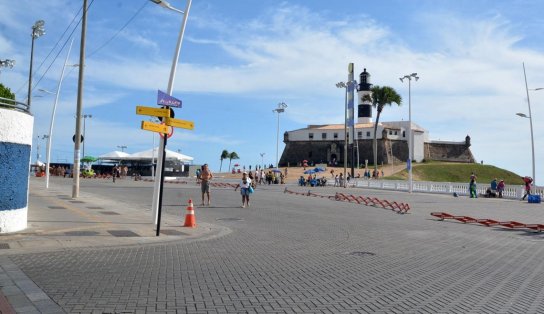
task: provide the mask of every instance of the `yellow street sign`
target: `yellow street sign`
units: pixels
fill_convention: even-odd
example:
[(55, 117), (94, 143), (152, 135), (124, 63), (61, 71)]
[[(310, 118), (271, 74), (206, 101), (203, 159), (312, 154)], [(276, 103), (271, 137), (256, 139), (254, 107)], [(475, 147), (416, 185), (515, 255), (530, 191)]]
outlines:
[(142, 121), (141, 125), (141, 129), (150, 131), (154, 132), (165, 133), (165, 134), (169, 133), (169, 126), (163, 124), (159, 124), (146, 121)]
[(174, 127), (182, 128), (184, 129), (193, 130), (194, 128), (194, 122), (192, 121), (178, 119), (170, 118), (166, 117), (168, 118), (165, 118), (165, 124)]
[(150, 107), (140, 106), (136, 106), (136, 113), (140, 115), (145, 115), (159, 117), (170, 117), (170, 109), (164, 108), (166, 109), (160, 108)]

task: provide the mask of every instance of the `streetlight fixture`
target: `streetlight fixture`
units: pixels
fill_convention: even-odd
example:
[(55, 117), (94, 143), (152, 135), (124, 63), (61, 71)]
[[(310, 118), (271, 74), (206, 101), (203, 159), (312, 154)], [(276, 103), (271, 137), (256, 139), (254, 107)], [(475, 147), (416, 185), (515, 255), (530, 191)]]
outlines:
[(127, 146), (123, 145), (118, 145), (117, 148), (120, 148), (123, 153), (125, 151), (123, 150), (127, 148)]
[(30, 65), (29, 74), (29, 79), (28, 88), (27, 103), (28, 109), (30, 112), (31, 103), (32, 79), (33, 63), (34, 41), (37, 38), (45, 34), (44, 26), (45, 22), (43, 20), (39, 20), (35, 22), (35, 23), (32, 27), (32, 31), (31, 38), (32, 36), (31, 51)]
[(15, 64), (15, 60), (6, 59), (4, 60), (0, 60), (0, 68), (4, 67), (9, 68), (7, 67), (12, 68)]
[(534, 91), (536, 91), (544, 89), (544, 88), (541, 88), (529, 89), (528, 86), (525, 67), (523, 62), (524, 80), (525, 78), (526, 91), (528, 107), (528, 111), (529, 115), (527, 116), (526, 114), (520, 113), (516, 113), (516, 116), (517, 115), (524, 118), (528, 118), (530, 122), (531, 141), (532, 157), (532, 174), (533, 184), (536, 185), (535, 170), (535, 151), (534, 146), (533, 127), (532, 116), (530, 102), (529, 94), (529, 90)]
[[(347, 128), (348, 116), (348, 91), (350, 87), (358, 83), (354, 79), (353, 81), (339, 82), (335, 84), (337, 88), (345, 88), (345, 107), (344, 140), (344, 182), (346, 182), (345, 186), (347, 186), (347, 168), (348, 158), (347, 159), (348, 151), (348, 132)], [(352, 157), (352, 176), (353, 174), (353, 170), (354, 162)], [(353, 130), (352, 134), (355, 134), (355, 130)], [(355, 124), (353, 127), (355, 128)]]
[(271, 112), (277, 112), (277, 136), (276, 155), (276, 168), (280, 167), (279, 166), (279, 159), (278, 161), (279, 155), (278, 157), (279, 149), (279, 119), (280, 113), (281, 113), (285, 112), (285, 108), (289, 107), (283, 102), (280, 103), (278, 103), (278, 107)]
[[(161, 209), (162, 205), (163, 179), (163, 169), (165, 160), (165, 152), (167, 137), (165, 136), (160, 139), (160, 146), (156, 173), (160, 179), (155, 180), (152, 207), (153, 215), (156, 226), (156, 236), (159, 236), (160, 232)], [(172, 95), (174, 81), (178, 62), (184, 35), (185, 28), (192, 0), (187, 0), (187, 4), (184, 11), (179, 10), (171, 6), (167, 1), (161, 0), (149, 0), (168, 9), (183, 14), (183, 18), (180, 29), (171, 68), (167, 92), (168, 95)]]
[(401, 82), (404, 82), (404, 78), (408, 80), (409, 90), (409, 142), (408, 140), (409, 146), (408, 168), (409, 174), (409, 193), (412, 193), (413, 189), (412, 163), (414, 158), (413, 156), (414, 152), (414, 146), (413, 148), (414, 142), (412, 129), (411, 110), (411, 83), (412, 79), (418, 80), (419, 78), (416, 73), (413, 73), (400, 78), (399, 78)]

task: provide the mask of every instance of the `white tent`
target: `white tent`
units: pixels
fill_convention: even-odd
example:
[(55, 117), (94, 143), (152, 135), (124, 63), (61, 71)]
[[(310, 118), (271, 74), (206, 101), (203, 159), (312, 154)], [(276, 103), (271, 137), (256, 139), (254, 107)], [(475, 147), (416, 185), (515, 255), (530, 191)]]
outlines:
[[(155, 149), (150, 149), (145, 151), (134, 153), (122, 159), (126, 160), (143, 160), (155, 158), (155, 159), (158, 158), (158, 148), (153, 148)], [(166, 159), (171, 159), (178, 160), (182, 162), (190, 162), (194, 160), (194, 158), (183, 154), (168, 150), (165, 150), (166, 154)]]
[(105, 160), (119, 160), (124, 159), (129, 156), (130, 156), (130, 154), (123, 152), (117, 151), (113, 151), (99, 156), (98, 159)]

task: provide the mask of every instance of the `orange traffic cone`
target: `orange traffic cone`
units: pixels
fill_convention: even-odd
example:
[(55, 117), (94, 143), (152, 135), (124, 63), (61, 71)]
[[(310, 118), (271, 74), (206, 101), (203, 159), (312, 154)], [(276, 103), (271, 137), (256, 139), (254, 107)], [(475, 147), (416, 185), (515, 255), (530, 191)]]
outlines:
[(193, 203), (191, 199), (189, 199), (187, 209), (187, 215), (186, 213), (184, 227), (189, 227), (193, 228), (196, 227), (196, 219), (195, 217)]

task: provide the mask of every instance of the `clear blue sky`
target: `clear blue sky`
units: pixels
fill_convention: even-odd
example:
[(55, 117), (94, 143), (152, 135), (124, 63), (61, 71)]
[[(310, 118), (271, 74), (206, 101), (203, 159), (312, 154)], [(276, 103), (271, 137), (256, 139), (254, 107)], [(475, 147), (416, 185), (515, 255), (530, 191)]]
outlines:
[[(236, 151), (240, 156), (239, 163), (248, 165), (261, 162), (260, 153), (265, 153), (265, 163), (275, 163), (276, 117), (271, 111), (283, 100), (289, 107), (281, 117), (280, 133), (318, 123), (343, 123), (344, 94), (334, 83), (346, 80), (347, 64), (354, 61), (357, 73), (366, 68), (372, 75), (372, 84), (393, 86), (404, 98), (403, 106), (384, 109), (383, 121), (407, 120), (408, 116), (408, 87), (397, 78), (416, 71), (422, 79), (412, 85), (412, 112), (414, 121), (429, 130), (431, 139), (462, 141), (468, 133), (472, 138), (472, 151), (477, 159), (527, 175), (531, 172), (529, 121), (516, 116), (516, 112), (528, 113), (522, 63), (526, 64), (529, 88), (544, 87), (543, 23), (544, 2), (536, 0), (487, 1), (483, 0), (344, 1), (340, 4), (327, 1), (248, 1), (194, 0), (189, 17), (173, 94), (184, 101), (184, 108), (176, 111), (176, 118), (195, 121), (195, 131), (177, 130), (169, 143), (169, 149), (193, 156), (197, 164), (208, 163), (217, 172), (221, 150)], [(97, 156), (128, 145), (127, 152), (135, 152), (152, 148), (152, 133), (140, 130), (141, 117), (135, 114), (135, 105), (154, 105), (157, 89), (166, 90), (171, 62), (182, 16), (145, 0), (121, 1), (94, 0), (89, 12), (83, 112), (94, 116), (86, 122), (86, 155)], [(20, 100), (25, 99), (30, 51), (30, 28), (38, 18), (45, 20), (47, 34), (35, 41), (35, 70), (45, 58), (43, 66), (35, 72), (34, 83), (41, 77), (59, 50), (55, 45), (78, 11), (82, 1), (55, 0), (47, 1), (0, 1), (0, 59), (16, 59), (14, 69), (1, 69), (0, 82), (16, 91)], [(73, 161), (74, 118), (77, 89), (77, 70), (71, 70), (64, 81), (55, 128), (52, 161)], [(542, 164), (544, 131), (543, 118), (544, 91), (536, 91), (531, 94), (537, 162), (537, 178), (544, 180)], [(34, 137), (47, 134), (54, 96), (33, 98)], [(38, 88), (55, 91), (66, 52), (66, 47), (34, 90), (34, 95), (39, 95)], [(76, 29), (76, 39), (69, 63), (78, 63), (80, 29)], [(142, 7), (132, 21), (111, 41), (103, 46)], [(186, 1), (171, 0), (171, 4), (183, 10)]]

